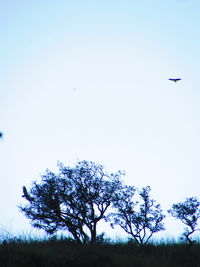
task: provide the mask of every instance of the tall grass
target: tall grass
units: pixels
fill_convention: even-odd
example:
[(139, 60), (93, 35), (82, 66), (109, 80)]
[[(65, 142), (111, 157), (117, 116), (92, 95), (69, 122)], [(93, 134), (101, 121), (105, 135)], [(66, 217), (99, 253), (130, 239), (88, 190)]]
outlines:
[(65, 238), (62, 236), (49, 238), (45, 238), (22, 235), (15, 236), (7, 234), (7, 236), (1, 237), (0, 240), (0, 266), (5, 267), (80, 267), (132, 267), (200, 267), (200, 244), (196, 243), (191, 247), (185, 244), (172, 239), (159, 240), (155, 240), (150, 244), (143, 247), (138, 247), (135, 243), (130, 240), (128, 241), (115, 239), (114, 241), (107, 239), (94, 245), (89, 244), (85, 245), (82, 245), (69, 238)]

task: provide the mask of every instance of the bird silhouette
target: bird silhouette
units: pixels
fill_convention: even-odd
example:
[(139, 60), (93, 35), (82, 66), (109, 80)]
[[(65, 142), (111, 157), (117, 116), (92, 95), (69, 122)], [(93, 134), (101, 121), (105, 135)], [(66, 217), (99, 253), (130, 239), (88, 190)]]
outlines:
[(176, 82), (181, 80), (181, 78), (169, 78), (170, 81), (172, 81)]
[(30, 202), (34, 201), (35, 199), (29, 195), (29, 194), (25, 186), (23, 186), (23, 191), (24, 195), (21, 196), (24, 197)]

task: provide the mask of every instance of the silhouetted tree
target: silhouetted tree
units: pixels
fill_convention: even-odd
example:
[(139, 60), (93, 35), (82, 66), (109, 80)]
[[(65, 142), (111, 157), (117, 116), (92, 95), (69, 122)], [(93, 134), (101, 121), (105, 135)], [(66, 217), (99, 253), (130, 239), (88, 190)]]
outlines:
[(111, 206), (114, 198), (118, 193), (122, 185), (120, 179), (123, 174), (121, 171), (113, 174), (109, 174), (105, 172), (103, 166), (89, 161), (82, 161), (77, 163), (74, 168), (69, 167), (65, 167), (62, 163), (58, 163), (59, 173), (55, 174), (47, 169), (45, 174), (42, 177), (41, 183), (33, 182), (32, 187), (29, 192), (24, 185), (23, 189), (24, 197), (29, 203), (19, 207), (26, 217), (30, 219), (33, 226), (42, 229), (51, 234), (59, 230), (68, 230), (77, 241), (82, 243), (89, 242), (96, 242), (97, 236), (97, 223), (101, 220), (107, 217), (106, 213)]
[(147, 244), (147, 243), (154, 233), (165, 229), (162, 221), (165, 217), (162, 212), (160, 205), (156, 204), (155, 200), (151, 199), (149, 194), (151, 190), (149, 186), (145, 187), (141, 191), (137, 191), (141, 200), (135, 202), (133, 198), (136, 191), (134, 187), (126, 186), (121, 193), (120, 198), (116, 200), (115, 205), (117, 212), (112, 213), (111, 226), (118, 225), (127, 233), (132, 236), (136, 243), (140, 246)]
[(172, 209), (168, 210), (169, 213), (174, 217), (182, 221), (187, 227), (184, 229), (183, 236), (190, 245), (197, 241), (193, 240), (192, 241), (191, 235), (195, 232), (200, 230), (200, 229), (197, 229), (198, 223), (198, 221), (200, 217), (200, 201), (195, 197), (191, 197), (189, 198), (185, 198), (187, 199), (183, 202), (182, 202), (175, 204), (172, 205)]

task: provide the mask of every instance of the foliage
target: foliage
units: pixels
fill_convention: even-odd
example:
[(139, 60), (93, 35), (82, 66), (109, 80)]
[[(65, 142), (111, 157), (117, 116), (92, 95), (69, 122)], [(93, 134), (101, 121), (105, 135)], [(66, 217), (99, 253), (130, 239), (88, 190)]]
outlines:
[(149, 186), (142, 188), (142, 190), (138, 192), (141, 201), (134, 201), (133, 198), (136, 191), (134, 187), (126, 186), (122, 192), (120, 198), (116, 200), (115, 205), (117, 212), (113, 213), (111, 221), (113, 221), (111, 224), (112, 227), (117, 224), (127, 233), (132, 236), (135, 242), (140, 246), (146, 245), (153, 234), (159, 231), (164, 230), (163, 220), (165, 216), (162, 213), (160, 205), (156, 204), (155, 200), (151, 199), (149, 194), (151, 190)]
[(195, 232), (200, 230), (200, 229), (197, 229), (198, 223), (198, 221), (200, 217), (200, 201), (195, 197), (189, 197), (191, 198), (186, 198), (186, 200), (177, 204), (173, 204), (171, 209), (167, 211), (174, 217), (180, 220), (187, 226), (184, 231), (183, 234), (184, 237), (189, 244), (196, 242), (196, 241), (191, 238), (191, 235)]
[(24, 197), (29, 203), (25, 205), (21, 205), (19, 208), (31, 222), (33, 226), (44, 230), (48, 233), (52, 234), (61, 229), (69, 231), (75, 240), (81, 243), (92, 242), (96, 242), (97, 236), (97, 223), (101, 220), (107, 217), (106, 213), (111, 205), (118, 192), (121, 187), (121, 183), (120, 179), (123, 174), (121, 171), (109, 174), (105, 172), (103, 166), (90, 161), (82, 161), (77, 163), (74, 168), (64, 166), (62, 163), (58, 163), (59, 173), (55, 174), (47, 169), (45, 174), (42, 177), (41, 183), (33, 182), (32, 187), (28, 192), (25, 186), (23, 187)]

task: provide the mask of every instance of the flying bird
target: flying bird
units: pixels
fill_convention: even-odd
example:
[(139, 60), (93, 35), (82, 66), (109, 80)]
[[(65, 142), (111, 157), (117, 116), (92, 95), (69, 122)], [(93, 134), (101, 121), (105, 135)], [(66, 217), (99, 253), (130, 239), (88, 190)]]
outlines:
[(172, 81), (176, 82), (181, 80), (181, 78), (169, 78), (170, 81)]

